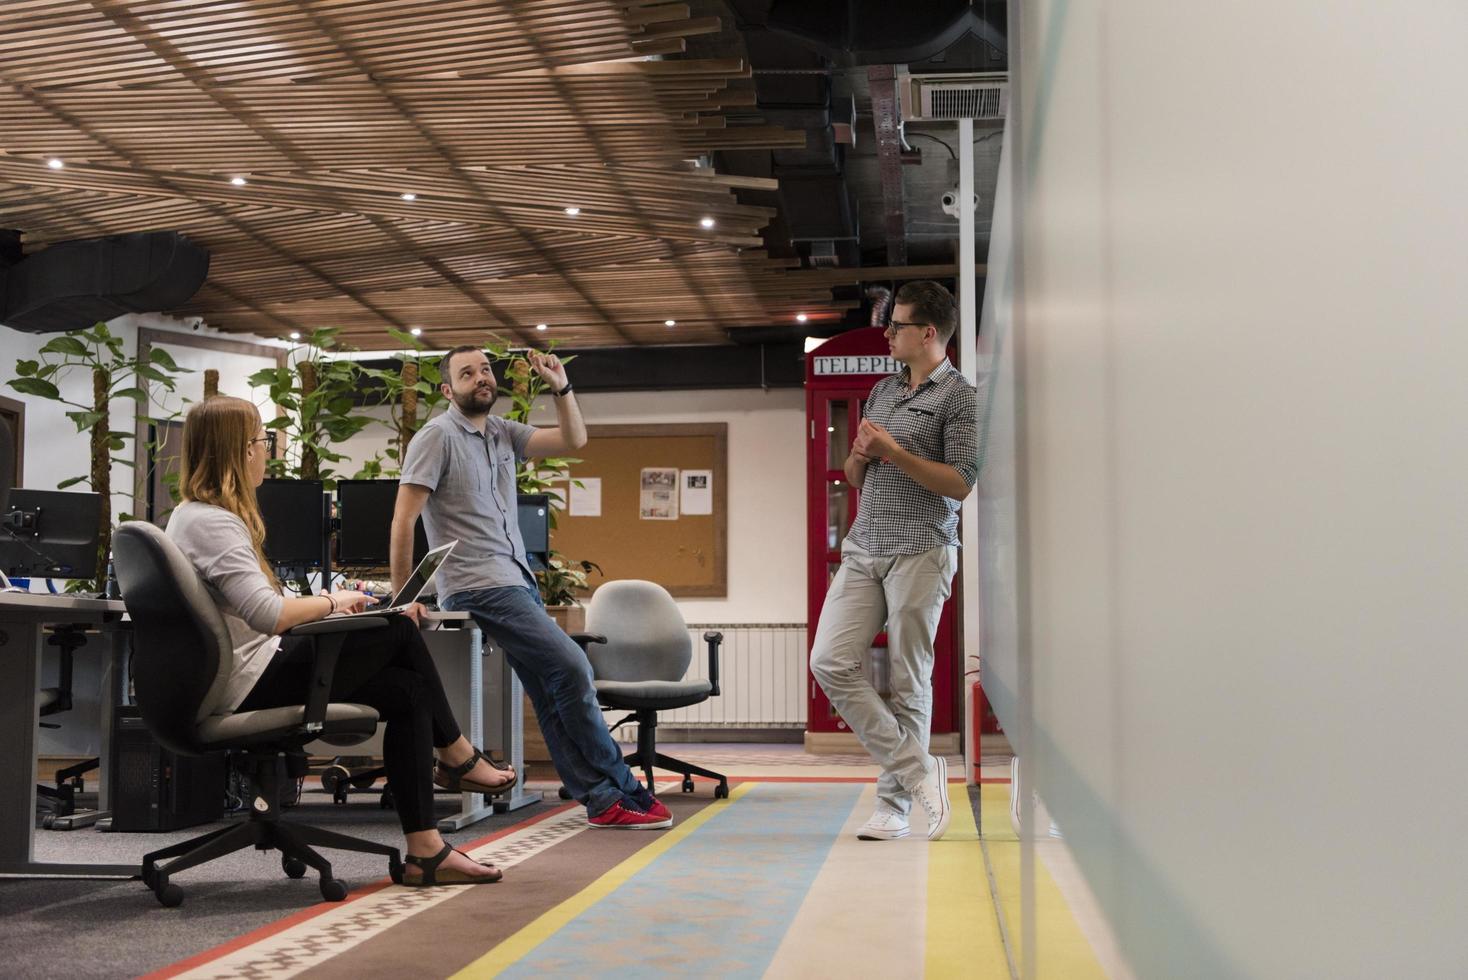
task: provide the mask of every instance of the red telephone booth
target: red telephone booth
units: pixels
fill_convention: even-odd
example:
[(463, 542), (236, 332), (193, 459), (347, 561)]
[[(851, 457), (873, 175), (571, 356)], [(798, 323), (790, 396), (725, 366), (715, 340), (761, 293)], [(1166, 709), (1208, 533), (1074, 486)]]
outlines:
[[(863, 407), (875, 383), (901, 367), (892, 359), (881, 328), (855, 329), (832, 338), (806, 354), (806, 381), (808, 432), (808, 637), (813, 644), (828, 586), (840, 564), (841, 545), (859, 507), (860, 492), (848, 484), (842, 468), (860, 422)], [(934, 645), (932, 734), (957, 733), (955, 682), (959, 643), (956, 612), (958, 584), (943, 608)], [(808, 734), (849, 732), (808, 669)], [(869, 678), (880, 694), (887, 694), (887, 638), (883, 632), (874, 639), (871, 655), (865, 665)]]

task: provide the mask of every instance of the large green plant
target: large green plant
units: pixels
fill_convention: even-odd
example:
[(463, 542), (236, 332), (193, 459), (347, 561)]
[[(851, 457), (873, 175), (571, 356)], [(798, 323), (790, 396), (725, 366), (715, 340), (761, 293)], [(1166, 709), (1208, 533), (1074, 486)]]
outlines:
[[(37, 359), (20, 359), (16, 364), (16, 377), (7, 384), (21, 393), (71, 406), (65, 415), (75, 423), (77, 432), (90, 432), (90, 472), (60, 481), (58, 490), (80, 484), (100, 495), (99, 553), (94, 575), (96, 583), (104, 579), (112, 527), (111, 500), (111, 465), (118, 464), (134, 469), (133, 495), (140, 494), (143, 474), (138, 472), (133, 460), (122, 454), (134, 432), (111, 428), (111, 403), (118, 398), (134, 401), (140, 420), (156, 425), (178, 415), (151, 416), (146, 409), (156, 401), (150, 396), (146, 382), (153, 382), (170, 392), (175, 388), (174, 376), (190, 371), (179, 367), (165, 350), (154, 346), (146, 357), (126, 354), (123, 339), (112, 333), (101, 321), (89, 329), (73, 331), (50, 340), (39, 350)], [(88, 404), (63, 398), (60, 387), (62, 381), (80, 371), (92, 379), (92, 402)], [(132, 516), (123, 512), (119, 517), (125, 521)]]
[[(486, 351), (492, 362), (502, 366), (510, 404), (505, 418), (530, 425), (535, 400), (548, 391), (548, 385), (530, 366), (522, 351), (497, 340), (487, 345)], [(577, 604), (589, 588), (588, 577), (592, 570), (601, 573), (601, 567), (589, 560), (572, 560), (553, 550), (549, 554), (548, 569), (535, 573), (543, 602), (548, 606)], [(558, 486), (560, 480), (568, 478), (569, 467), (582, 460), (570, 457), (548, 457), (539, 459), (526, 459), (517, 470), (517, 491), (521, 493), (546, 493), (564, 507), (566, 502)], [(555, 530), (557, 507), (552, 506), (548, 514), (550, 529)], [(568, 479), (569, 484), (583, 486), (579, 480)], [(561, 357), (562, 363), (569, 363), (573, 356)], [(555, 344), (547, 346), (547, 352), (554, 351)]]
[[(391, 328), (387, 331), (403, 348), (391, 356), (397, 363), (396, 369), (380, 369), (364, 365), (359, 368), (362, 377), (377, 382), (378, 399), (375, 404), (387, 409), (387, 418), (376, 419), (391, 430), (389, 445), (384, 451), (365, 462), (356, 478), (373, 479), (383, 476), (396, 477), (399, 473), (407, 444), (436, 408), (446, 400), (440, 390), (439, 356), (424, 356), (426, 345), (412, 334)], [(384, 457), (390, 462), (383, 466)]]
[(335, 341), (339, 328), (316, 329), (288, 353), (286, 366), (262, 369), (249, 378), (250, 385), (267, 387), (270, 400), (284, 413), (264, 421), (265, 428), (285, 436), (284, 450), (268, 462), (270, 476), (324, 481), (330, 489), (338, 475), (332, 464), (340, 463), (346, 456), (331, 448), (356, 434), (373, 420), (355, 409), (363, 371), (355, 361), (329, 358), (327, 353), (339, 349)]

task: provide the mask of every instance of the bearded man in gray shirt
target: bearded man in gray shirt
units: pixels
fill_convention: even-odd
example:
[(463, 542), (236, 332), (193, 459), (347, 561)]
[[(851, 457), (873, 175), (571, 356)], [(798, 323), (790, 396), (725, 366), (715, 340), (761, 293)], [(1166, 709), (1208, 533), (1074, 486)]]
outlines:
[(516, 470), (523, 459), (565, 455), (587, 444), (587, 432), (564, 367), (556, 356), (530, 351), (528, 362), (553, 392), (559, 424), (550, 428), (536, 428), (489, 414), (498, 393), (490, 359), (476, 346), (462, 346), (448, 352), (441, 361), (442, 392), (451, 402), (447, 411), (427, 422), (411, 441), (404, 458), (391, 532), (391, 572), (395, 592), (410, 574), (413, 529), (421, 512), (430, 546), (458, 540), (458, 549), (436, 574), (441, 607), (468, 613), (505, 653), (530, 698), (558, 775), (569, 792), (586, 806), (590, 826), (607, 829), (661, 829), (672, 825), (671, 813), (634, 776), (609, 733), (595, 695), (592, 670), (585, 653), (547, 615), (522, 545), (517, 516)]

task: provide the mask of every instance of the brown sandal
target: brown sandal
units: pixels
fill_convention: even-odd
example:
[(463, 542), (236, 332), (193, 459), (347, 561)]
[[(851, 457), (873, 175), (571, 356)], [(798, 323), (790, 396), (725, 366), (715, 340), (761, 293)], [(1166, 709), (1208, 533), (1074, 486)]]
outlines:
[(503, 783), (491, 786), (477, 781), (465, 778), (475, 767), (481, 758), (496, 770), (503, 772), (511, 771), (508, 764), (495, 761), (480, 749), (475, 748), (474, 755), (460, 765), (450, 766), (439, 760), (435, 760), (433, 780), (436, 785), (452, 792), (464, 792), (479, 793), (490, 797), (503, 795), (515, 786), (518, 780), (518, 773), (511, 773), (511, 778)]
[(404, 856), (404, 862), (421, 868), (421, 876), (413, 880), (400, 872), (395, 878), (396, 883), (410, 887), (428, 887), (452, 885), (473, 885), (499, 882), (503, 877), (503, 872), (489, 863), (478, 862), (482, 866), (494, 870), (492, 875), (471, 875), (456, 869), (445, 869), (440, 872), (440, 866), (447, 857), (458, 849), (446, 843), (441, 851), (432, 857)]

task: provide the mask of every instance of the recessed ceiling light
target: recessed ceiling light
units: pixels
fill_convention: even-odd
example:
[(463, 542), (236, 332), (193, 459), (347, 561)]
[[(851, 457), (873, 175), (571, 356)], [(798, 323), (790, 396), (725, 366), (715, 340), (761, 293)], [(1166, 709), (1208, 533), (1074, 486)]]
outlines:
[(301, 336), (299, 332), (293, 331), (289, 334), (290, 340), (299, 340)]
[(60, 170), (64, 167), (63, 161), (58, 158), (52, 158), (47, 161), (48, 168)]
[(578, 207), (566, 207), (564, 210), (567, 215), (571, 216), (575, 216), (579, 214), (581, 209)]
[(420, 336), (422, 333), (422, 327), (414, 327), (410, 328), (410, 334), (413, 336)]
[(400, 195), (402, 200), (407, 201), (412, 201), (416, 200), (417, 194), (409, 192), (405, 192)]
[(245, 186), (247, 183), (246, 179), (240, 176), (235, 176), (230, 179), (230, 183), (235, 186)]
[(668, 319), (663, 322), (666, 327), (673, 327), (676, 325), (676, 321), (673, 319)]
[(706, 216), (700, 219), (700, 224), (704, 229), (712, 229), (715, 225), (715, 219)]
[(842, 481), (838, 480), (833, 481), (833, 482), (835, 486), (838, 486), (842, 485)]
[(807, 314), (803, 313), (798, 313), (795, 318), (798, 322), (802, 323), (807, 322), (808, 318)]
[(539, 331), (544, 331), (548, 329), (548, 324), (544, 323), (538, 323), (535, 328)]
[(827, 430), (829, 434), (835, 432), (835, 427), (833, 426), (828, 426)]

